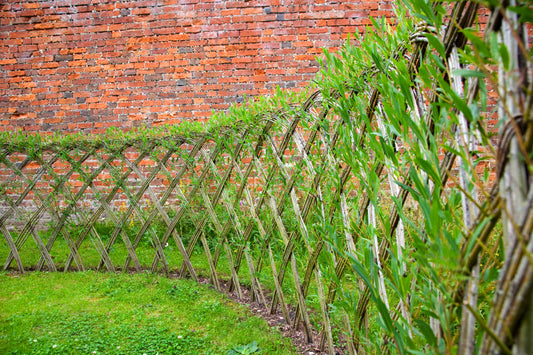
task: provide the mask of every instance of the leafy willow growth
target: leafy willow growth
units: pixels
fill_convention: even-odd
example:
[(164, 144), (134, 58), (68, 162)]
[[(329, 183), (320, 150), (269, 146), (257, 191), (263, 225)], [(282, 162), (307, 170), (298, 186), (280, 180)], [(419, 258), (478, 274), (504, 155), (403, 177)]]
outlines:
[[(101, 136), (46, 137), (5, 134), (1, 135), (0, 170), (6, 177), (0, 184), (2, 203), (0, 230), (6, 242), (4, 270), (16, 263), (18, 269), (85, 269), (82, 247), (90, 241), (98, 253), (98, 269), (174, 272), (198, 280), (205, 273), (217, 290), (222, 288), (221, 278), (229, 278), (229, 290), (242, 297), (247, 286), (255, 300), (282, 316), (287, 323), (302, 330), (308, 342), (316, 341), (331, 354), (341, 347), (350, 353), (474, 353), (528, 351), (527, 338), (533, 285), (532, 230), (533, 123), (532, 116), (532, 60), (527, 38), (533, 16), (527, 4), (515, 3), (438, 2), (405, 0), (397, 5), (395, 20), (374, 20), (363, 36), (355, 34), (337, 54), (325, 53), (313, 88), (301, 94), (278, 91), (271, 97), (258, 99), (215, 115), (204, 130), (194, 123), (124, 132), (117, 129)], [(40, 258), (36, 265), (23, 261), (29, 238)], [(46, 217), (51, 221), (52, 236), (42, 238), (37, 224)], [(104, 219), (114, 226), (108, 236), (96, 226)], [(78, 236), (70, 234), (69, 223), (86, 226)], [(206, 258), (205, 269), (194, 263), (195, 250)], [(139, 255), (144, 245), (151, 249), (151, 259), (145, 262)], [(490, 16), (479, 21), (480, 6), (490, 10)], [(497, 128), (488, 125), (493, 115), (498, 117)], [(62, 261), (51, 257), (66, 251)]]

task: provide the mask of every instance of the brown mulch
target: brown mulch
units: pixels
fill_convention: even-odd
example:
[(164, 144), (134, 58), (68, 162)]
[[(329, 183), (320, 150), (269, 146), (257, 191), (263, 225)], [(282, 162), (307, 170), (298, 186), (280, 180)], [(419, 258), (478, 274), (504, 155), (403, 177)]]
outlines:
[[(219, 279), (221, 292), (225, 294), (233, 301), (245, 306), (256, 316), (266, 320), (270, 327), (279, 330), (285, 338), (290, 338), (294, 347), (302, 354), (309, 355), (317, 355), (328, 354), (327, 351), (320, 351), (320, 342), (321, 334), (316, 330), (312, 329), (312, 338), (313, 342), (309, 343), (306, 341), (304, 333), (299, 326), (296, 330), (292, 325), (287, 323), (281, 313), (270, 314), (270, 310), (260, 303), (256, 301), (252, 301), (252, 294), (250, 288), (241, 285), (242, 298), (239, 298), (236, 291), (229, 292), (229, 281)], [(210, 279), (203, 276), (198, 275), (199, 284), (204, 284), (213, 287), (210, 283)], [(346, 355), (346, 348), (336, 346), (334, 350), (336, 355)], [(292, 305), (287, 305), (291, 317), (294, 317), (296, 309)], [(166, 276), (172, 278), (180, 278), (177, 273), (172, 273)], [(19, 275), (18, 271), (9, 272), (15, 277)], [(266, 302), (271, 304), (271, 298), (265, 295)], [(126, 272), (132, 273), (136, 273), (135, 269), (131, 269)], [(26, 271), (32, 271), (31, 269)]]
[[(327, 354), (327, 351), (320, 351), (320, 333), (314, 329), (312, 332), (313, 343), (307, 343), (304, 332), (302, 330), (293, 328), (291, 324), (287, 324), (284, 318), (280, 313), (270, 314), (269, 309), (262, 304), (256, 301), (252, 301), (252, 295), (250, 289), (241, 285), (242, 297), (240, 300), (236, 291), (229, 292), (229, 281), (219, 280), (221, 291), (229, 297), (234, 302), (247, 306), (254, 315), (266, 320), (270, 327), (279, 330), (285, 338), (290, 338), (294, 346), (301, 354), (310, 355)], [(335, 355), (344, 355), (346, 350), (340, 347), (335, 347)], [(295, 312), (295, 308), (288, 305), (290, 315), (293, 316)], [(209, 284), (209, 279), (201, 278), (200, 283), (205, 284)], [(272, 301), (265, 295), (268, 304)]]

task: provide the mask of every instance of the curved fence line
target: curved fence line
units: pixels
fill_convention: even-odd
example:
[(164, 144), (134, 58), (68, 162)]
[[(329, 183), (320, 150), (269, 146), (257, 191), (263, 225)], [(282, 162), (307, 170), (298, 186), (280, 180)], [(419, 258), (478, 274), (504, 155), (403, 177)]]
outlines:
[[(508, 331), (519, 324), (513, 305), (524, 307), (524, 296), (531, 291), (531, 267), (522, 236), (531, 236), (531, 196), (526, 198), (520, 221), (512, 220), (499, 187), (505, 179), (506, 160), (513, 143), (502, 146), (499, 159), (485, 162), (485, 166), (497, 164), (502, 173), (483, 187), (477, 177), (481, 165), (473, 152), (493, 149), (482, 136), (475, 147), (473, 137), (481, 134), (468, 116), (468, 106), (477, 102), (483, 81), (463, 68), (457, 53), (467, 45), (464, 29), (472, 26), (478, 10), (477, 3), (457, 2), (441, 41), (438, 61), (447, 65), (436, 69), (443, 81), (464, 106), (439, 106), (442, 92), (423, 83), (423, 63), (434, 48), (437, 29), (427, 24), (413, 26), (406, 43), (400, 41), (389, 58), (390, 85), (358, 87), (344, 81), (341, 88), (315, 91), (303, 105), (265, 114), (258, 125), (223, 131), (218, 135), (174, 136), (127, 144), (32, 148), (14, 150), (5, 146), (0, 153), (0, 229), (6, 248), (3, 270), (85, 270), (90, 267), (112, 272), (125, 271), (178, 272), (180, 277), (208, 276), (213, 286), (220, 291), (220, 278), (229, 278), (230, 290), (242, 297), (242, 286), (250, 287), (253, 299), (281, 314), (287, 323), (302, 328), (308, 342), (313, 341), (313, 329), (319, 326), (321, 347), (332, 354), (339, 345), (351, 353), (368, 351), (376, 325), (368, 322), (372, 314), (378, 314), (386, 330), (377, 342), (384, 352), (426, 342), (435, 349), (449, 348), (459, 339), (461, 351), (473, 342), (474, 331), (467, 325), (477, 321), (485, 334), (484, 347), (506, 351), (513, 344)], [(522, 231), (513, 244), (501, 270), (527, 283), (511, 301), (499, 300), (489, 326), (479, 315), (475, 280), (479, 279), (480, 260), (490, 259), (489, 238), (502, 214), (507, 224)], [(433, 232), (458, 254), (452, 291), (442, 290), (437, 272), (450, 273), (436, 260), (418, 260), (418, 267), (408, 266), (408, 251), (433, 247)], [(453, 206), (460, 206), (463, 217), (448, 220), (463, 221), (455, 237), (426, 225), (448, 217), (431, 213), (454, 214)], [(429, 302), (412, 296), (416, 288), (436, 295), (433, 304), (454, 301), (439, 314), (437, 310), (417, 319), (418, 310), (427, 310)], [(530, 120), (521, 126), (524, 139), (513, 149), (531, 148)], [(408, 275), (429, 268), (436, 272), (425, 285)], [(461, 312), (463, 318), (456, 333), (447, 329), (448, 315)], [(494, 11), (486, 27), (493, 30), (502, 21), (501, 11)], [(414, 80), (405, 87), (391, 79), (403, 71)], [(385, 95), (402, 95), (409, 105), (395, 107)], [(417, 122), (405, 129), (392, 123), (392, 115), (403, 115), (404, 123)], [(456, 119), (446, 130), (438, 120), (450, 114)], [(360, 75), (371, 77), (383, 71), (378, 64)], [(513, 282), (502, 279), (500, 287), (510, 293)], [(352, 111), (342, 111), (343, 103), (352, 102)], [(467, 73), (469, 80), (449, 73)]]

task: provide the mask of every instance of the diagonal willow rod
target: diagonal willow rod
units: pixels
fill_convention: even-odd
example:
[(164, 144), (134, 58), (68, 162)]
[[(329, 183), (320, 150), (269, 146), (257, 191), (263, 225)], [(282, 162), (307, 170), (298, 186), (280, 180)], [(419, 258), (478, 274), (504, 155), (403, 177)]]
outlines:
[[(175, 176), (159, 201), (153, 199), (153, 202), (156, 208), (152, 210), (150, 215), (140, 229), (135, 238), (133, 245), (136, 248), (145, 232), (150, 227), (152, 222), (159, 212), (167, 227), (170, 228), (171, 223), (172, 223), (168, 215), (164, 210), (163, 207), (173, 191), (177, 186), (190, 166), (186, 164)], [(196, 156), (198, 152), (206, 142), (206, 138), (201, 138), (196, 142), (186, 158), (184, 159), (192, 159)], [(165, 257), (163, 252), (163, 254), (154, 258), (152, 270), (155, 270), (158, 260), (162, 260), (164, 264)], [(127, 257), (124, 268), (127, 269), (132, 259), (128, 258)], [(179, 240), (179, 236), (173, 228), (172, 232), (175, 240)], [(182, 139), (179, 143), (183, 143)]]
[[(53, 169), (50, 163), (40, 160), (39, 162), (44, 166), (45, 164), (48, 173), (59, 183), (54, 186), (54, 192), (50, 193), (46, 201), (41, 200), (42, 203), (47, 205), (48, 210), (55, 223), (59, 223), (60, 217), (58, 213), (54, 210), (50, 204), (55, 194), (65, 190), (65, 185), (74, 172), (71, 168), (67, 173), (60, 177)], [(78, 252), (73, 246), (73, 239), (69, 232), (65, 228), (62, 233), (69, 249), (75, 255), (74, 260), (79, 271), (83, 271), (83, 264)], [(58, 233), (53, 233), (49, 239), (46, 246), (48, 251), (51, 250), (57, 238)], [(75, 163), (78, 164), (82, 164), (92, 155), (93, 151), (89, 150)], [(36, 269), (40, 271), (44, 264), (45, 259), (41, 256)], [(63, 154), (64, 150), (59, 153)], [(69, 161), (70, 157), (66, 160)]]
[[(33, 179), (28, 178), (21, 170), (8, 160), (4, 159), (4, 163), (9, 167), (14, 170), (16, 175), (21, 176), (23, 180), (28, 185), (17, 201), (13, 202), (8, 196), (4, 196), (11, 209), (6, 212), (2, 218), (3, 219), (8, 217), (11, 211), (13, 211), (21, 217), (21, 219), (26, 220), (26, 222), (14, 245), (20, 249), (24, 244), (26, 242), (28, 233), (31, 233), (40, 250), (42, 256), (45, 260), (51, 271), (56, 271), (55, 265), (48, 250), (39, 235), (35, 230), (35, 225), (43, 213), (45, 208), (45, 203), (41, 204), (40, 208), (29, 218), (26, 218), (20, 210), (20, 204), (23, 200), (34, 188), (37, 182), (46, 171), (46, 167), (43, 166), (38, 170)], [(4, 267), (5, 270), (13, 260), (14, 252), (16, 253), (16, 249), (12, 249)], [(57, 160), (58, 156), (57, 153), (51, 160), (52, 164)], [(42, 202), (42, 197), (38, 195), (39, 198)], [(8, 234), (10, 233), (6, 230)]]
[[(446, 53), (449, 55), (453, 46), (459, 47), (466, 44), (462, 37), (457, 35), (458, 28), (454, 22), (454, 18), (458, 18), (458, 22), (464, 28), (469, 26), (474, 19), (473, 13), (475, 13), (478, 5), (470, 3), (465, 7), (464, 3), (459, 3), (454, 11), (453, 18), (448, 27), (453, 29), (447, 30), (447, 35), (445, 39), (446, 47), (450, 51)], [(381, 254), (386, 258), (388, 255), (387, 250), (389, 247), (388, 239), (393, 237), (390, 233), (394, 233), (399, 222), (399, 217), (398, 210), (394, 208), (389, 219), (391, 227), (388, 238), (383, 238), (379, 249)], [(359, 315), (359, 327), (363, 324), (362, 320), (366, 313), (366, 308), (370, 299), (369, 289), (365, 286), (356, 311)], [(419, 66), (426, 42), (417, 42), (417, 45), (421, 46), (421, 50), (415, 51), (411, 58), (409, 67), (412, 72), (416, 72), (418, 64)], [(372, 118), (378, 103), (378, 99), (377, 90), (375, 90), (371, 97), (367, 111), (367, 115)], [(444, 159), (442, 166), (451, 170), (455, 156), (449, 154), (450, 159)], [(346, 258), (338, 266), (337, 278), (341, 278), (348, 261)], [(328, 296), (328, 304), (332, 303), (335, 296), (336, 288), (333, 283), (330, 287), (330, 293)], [(408, 190), (403, 190), (400, 207), (404, 205), (406, 199), (408, 194)], [(362, 206), (364, 208), (360, 216), (363, 216), (368, 206), (369, 200), (366, 198)], [(378, 164), (376, 172), (378, 176), (383, 168), (383, 164)], [(431, 119), (429, 122), (430, 131), (434, 129)], [(321, 350), (324, 346), (324, 336), (321, 343)], [(404, 185), (409, 186), (409, 181), (405, 180)], [(435, 96), (431, 101), (437, 100)], [(347, 169), (351, 168), (347, 165)]]
[[(220, 291), (223, 277), (229, 279), (229, 289), (242, 298), (247, 286), (253, 299), (269, 307), (272, 314), (280, 309), (286, 323), (298, 328), (302, 326), (307, 341), (313, 341), (313, 319), (319, 319), (321, 349), (333, 354), (336, 346), (335, 327), (340, 328), (351, 354), (363, 350), (364, 336), (370, 332), (367, 321), (373, 310), (370, 283), (348, 280), (352, 258), (363, 252), (356, 247), (364, 241), (369, 211), (375, 203), (372, 187), (367, 184), (368, 173), (380, 179), (380, 187), (392, 188), (392, 178), (385, 182), (387, 173), (391, 174), (390, 162), (373, 158), (365, 137), (375, 133), (372, 126), (386, 115), (381, 90), (369, 84), (379, 71), (375, 66), (364, 72), (368, 87), (363, 90), (346, 85), (345, 90), (315, 91), (299, 109), (270, 112), (258, 117), (258, 126), (232, 128), (215, 136), (167, 137), (137, 144), (116, 142), (109, 145), (88, 145), (76, 159), (72, 147), (50, 149), (42, 156), (2, 148), (0, 155), (1, 172), (5, 178), (0, 184), (1, 207), (0, 228), (10, 252), (3, 269), (9, 269), (14, 260), (20, 273), (27, 268), (21, 248), (32, 235), (39, 255), (36, 269), (56, 269), (52, 255), (62, 236), (68, 249), (64, 270), (69, 270), (73, 261), (79, 271), (88, 266), (82, 254), (89, 238), (97, 252), (98, 266), (112, 272), (150, 268), (152, 272), (178, 273), (180, 277), (190, 277), (199, 282), (204, 271), (216, 289)], [(503, 315), (484, 324), (473, 310), (472, 315), (497, 343), (506, 346), (511, 340), (508, 333), (515, 331), (533, 281), (533, 274), (528, 266), (531, 244), (516, 242), (510, 256), (520, 261), (506, 265), (502, 271), (512, 279), (500, 282), (502, 293), (511, 296), (497, 304), (495, 310)], [(419, 89), (416, 76), (427, 55), (428, 35), (437, 31), (421, 24), (393, 50), (386, 70), (396, 74), (395, 62), (406, 60), (413, 83), (408, 90), (414, 102), (406, 112), (434, 133), (438, 127), (432, 118), (439, 115), (438, 83), (428, 85), (425, 92)], [(404, 187), (393, 196), (394, 203), (372, 229), (383, 235), (372, 234), (377, 248), (372, 255), (382, 282), (386, 276), (390, 281), (394, 263), (394, 237), (414, 185), (408, 173), (396, 170), (398, 185)], [(498, 196), (502, 193), (495, 184), (493, 198), (480, 205), (478, 217), (462, 231), (460, 262), (464, 276), (469, 277), (498, 219), (510, 213)], [(465, 47), (466, 38), (460, 31), (474, 22), (477, 4), (461, 1), (455, 5), (444, 32), (444, 64), (456, 50)], [(422, 178), (437, 185), (429, 189), (443, 194), (455, 164), (455, 147), (436, 146), (445, 153), (438, 166), (440, 175), (431, 180), (426, 174)], [(360, 126), (353, 128), (358, 113), (351, 111), (340, 119), (335, 110), (344, 99), (365, 99)], [(387, 306), (392, 320), (417, 316), (407, 312), (413, 298), (390, 298), (391, 304)], [(362, 171), (341, 152), (350, 145), (351, 149), (368, 150), (368, 164)], [(353, 314), (344, 307), (340, 318), (334, 313), (346, 290), (358, 286), (358, 297), (353, 300)], [(447, 308), (460, 311), (465, 285), (459, 280), (450, 297), (457, 303)], [(47, 241), (39, 235), (36, 227), (48, 217), (53, 231)], [(153, 249), (148, 265), (142, 260), (139, 247), (146, 239)], [(473, 103), (481, 85), (475, 81), (466, 94), (468, 103)], [(113, 252), (119, 246), (126, 260), (122, 268), (114, 264)], [(528, 213), (520, 228), (522, 235), (531, 234), (532, 217)], [(199, 249), (206, 260), (206, 271), (192, 265)], [(441, 143), (428, 135), (412, 140), (433, 147)], [(386, 344), (397, 340), (386, 332), (380, 349), (385, 353), (392, 349)], [(108, 235), (96, 228), (104, 218), (113, 225)], [(141, 223), (133, 239), (128, 236), (130, 219)], [(327, 227), (342, 236), (339, 247), (329, 239)], [(71, 221), (80, 225), (80, 234), (74, 237), (68, 226)], [(113, 186), (102, 187), (101, 180), (110, 175), (115, 179)], [(55, 160), (69, 166), (62, 175), (54, 165)], [(46, 185), (46, 174), (57, 183), (41, 190), (40, 186)], [(449, 82), (449, 68), (441, 71), (443, 82)], [(129, 207), (119, 214), (117, 204), (124, 201)], [(177, 250), (165, 249), (170, 238), (174, 240)], [(347, 129), (354, 129), (349, 143), (343, 135)], [(396, 133), (385, 144), (401, 143)], [(316, 318), (310, 308), (318, 297)], [(168, 178), (161, 186), (156, 181), (163, 175)], [(410, 341), (421, 335), (415, 332), (409, 334)], [(94, 202), (94, 208), (83, 208), (87, 202)], [(267, 277), (271, 293), (262, 283)], [(27, 215), (25, 205), (35, 208)], [(260, 181), (260, 188), (255, 189), (254, 181)], [(417, 173), (425, 170), (414, 166)]]
[[(154, 201), (154, 196), (150, 186), (150, 184), (159, 172), (161, 168), (171, 156), (173, 151), (169, 149), (163, 158), (151, 172), (147, 180), (137, 166), (128, 159), (124, 157), (125, 164), (137, 175), (142, 184), (136, 195), (132, 197), (128, 196), (130, 200), (130, 205), (120, 221), (115, 217), (115, 222), (116, 226), (111, 235), (106, 246), (108, 252), (120, 233), (128, 251), (129, 256), (133, 259), (136, 269), (139, 273), (142, 270), (130, 240), (123, 230), (131, 214), (135, 211), (140, 218), (144, 219), (143, 213), (141, 212), (138, 203), (147, 190)], [(152, 230), (152, 237), (155, 242), (158, 255), (163, 256), (165, 255), (160, 242), (156, 234)], [(163, 263), (163, 269), (165, 273), (168, 273), (168, 269), (165, 261), (162, 257)], [(101, 261), (98, 267), (101, 267), (103, 261)], [(109, 214), (113, 216), (112, 211)]]

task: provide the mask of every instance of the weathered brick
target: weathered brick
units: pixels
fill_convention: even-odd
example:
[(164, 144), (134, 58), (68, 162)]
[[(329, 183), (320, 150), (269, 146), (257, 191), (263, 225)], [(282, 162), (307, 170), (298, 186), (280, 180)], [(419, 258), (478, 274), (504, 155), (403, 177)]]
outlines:
[[(61, 130), (102, 132), (108, 126), (133, 127), (142, 124), (178, 123), (184, 119), (206, 119), (213, 109), (226, 109), (231, 102), (237, 102), (245, 95), (267, 94), (276, 86), (295, 88), (305, 85), (318, 69), (314, 56), (321, 53), (320, 47), (335, 48), (348, 33), (358, 31), (370, 15), (390, 15), (390, 3), (365, 0), (357, 3), (349, 2), (331, 3), (319, 0), (208, 1), (193, 0), (141, 1), (125, 0), (120, 2), (81, 0), (57, 0), (53, 2), (17, 0), (0, 9), (0, 41), (2, 50), (0, 88), (5, 93), (0, 110), (1, 129), (8, 127), (22, 127), (20, 122), (25, 121), (28, 130), (42, 130), (46, 132)], [(14, 124), (9, 123), (13, 112), (27, 112)]]

